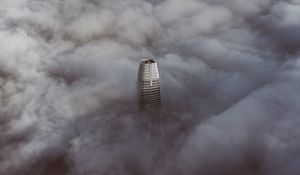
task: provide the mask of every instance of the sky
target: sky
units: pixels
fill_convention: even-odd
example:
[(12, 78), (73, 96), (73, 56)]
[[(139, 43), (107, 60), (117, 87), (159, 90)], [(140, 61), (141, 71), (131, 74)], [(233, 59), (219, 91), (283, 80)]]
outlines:
[[(300, 173), (300, 117), (300, 0), (0, 0), (0, 175), (116, 175), (271, 175), (294, 175)], [(137, 91), (137, 78), (139, 62), (142, 57), (156, 58), (160, 73), (163, 122), (154, 122), (150, 119), (156, 116), (143, 116), (138, 112)]]

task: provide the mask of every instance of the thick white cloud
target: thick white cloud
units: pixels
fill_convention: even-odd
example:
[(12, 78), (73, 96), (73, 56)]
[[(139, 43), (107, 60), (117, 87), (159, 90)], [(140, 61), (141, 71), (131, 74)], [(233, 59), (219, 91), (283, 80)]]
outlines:
[[(48, 1), (30, 0), (26, 1), (4, 0), (0, 3), (0, 174), (6, 175), (29, 174), (72, 174), (77, 175), (90, 174), (252, 174), (299, 174), (299, 133), (298, 127), (299, 86), (299, 21), (300, 9), (298, 0), (283, 1), (277, 0), (208, 0), (67, 0), (63, 1), (55, 0)], [(162, 114), (167, 120), (162, 124), (152, 123), (139, 115), (137, 108), (136, 85), (139, 60), (143, 56), (150, 56), (158, 60), (161, 77), (163, 107)]]

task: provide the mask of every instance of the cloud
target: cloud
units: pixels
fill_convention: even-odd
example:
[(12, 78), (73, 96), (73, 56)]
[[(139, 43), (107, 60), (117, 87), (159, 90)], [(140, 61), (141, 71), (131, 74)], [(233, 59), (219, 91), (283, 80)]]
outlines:
[[(31, 0), (27, 1), (0, 1), (0, 174), (8, 175), (29, 174), (72, 174), (77, 175), (90, 174), (208, 174), (265, 174), (270, 175), (298, 173), (299, 152), (298, 109), (299, 103), (299, 25), (297, 20), (299, 15), (299, 2), (295, 0), (286, 1), (274, 0), (230, 0), (226, 1), (186, 0), (88, 0), (44, 1)], [(139, 59), (144, 56), (156, 58), (160, 70), (162, 99), (162, 115), (165, 120), (159, 124), (148, 119), (157, 116), (141, 116), (138, 110), (136, 88)]]

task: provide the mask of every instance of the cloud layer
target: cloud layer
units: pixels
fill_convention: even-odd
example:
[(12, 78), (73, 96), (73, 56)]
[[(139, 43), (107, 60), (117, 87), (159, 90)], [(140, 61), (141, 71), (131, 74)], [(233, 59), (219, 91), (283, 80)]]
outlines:
[[(300, 134), (299, 126), (300, 84), (300, 62), (299, 58), (300, 38), (300, 0), (294, 0), (95, 0), (5, 0), (0, 2), (0, 168), (0, 174), (7, 175), (29, 174), (36, 175), (62, 175), (66, 174), (79, 175), (114, 174), (129, 175), (133, 174), (148, 175), (184, 174), (189, 175), (199, 174), (210, 175), (224, 174), (233, 175), (267, 175), (300, 174), (299, 140)], [(165, 119), (164, 123), (154, 123), (139, 115), (136, 96), (136, 84), (139, 59), (146, 56), (156, 58), (159, 64), (161, 79), (163, 105), (162, 114)]]

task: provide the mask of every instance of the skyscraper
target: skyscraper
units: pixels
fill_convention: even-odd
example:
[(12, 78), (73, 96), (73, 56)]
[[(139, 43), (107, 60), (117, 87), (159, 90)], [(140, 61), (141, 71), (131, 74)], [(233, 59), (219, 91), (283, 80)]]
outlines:
[(142, 111), (156, 110), (160, 110), (161, 101), (160, 90), (160, 86), (159, 73), (157, 63), (155, 60), (151, 59), (141, 59), (138, 76), (139, 96), (140, 106)]

